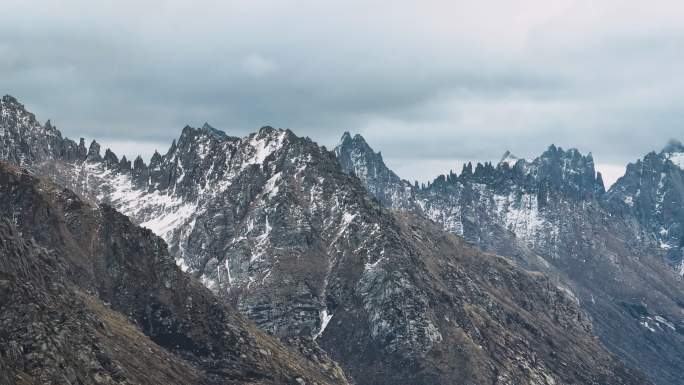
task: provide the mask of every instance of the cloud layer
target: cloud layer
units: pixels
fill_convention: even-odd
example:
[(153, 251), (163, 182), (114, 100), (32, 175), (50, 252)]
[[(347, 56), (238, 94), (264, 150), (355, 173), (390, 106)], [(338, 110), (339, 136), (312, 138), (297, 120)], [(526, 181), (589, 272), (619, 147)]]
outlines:
[(660, 149), (670, 137), (683, 139), (684, 91), (684, 3), (672, 1), (635, 2), (610, 0), (598, 1), (390, 1), (167, 1), (94, 3), (87, 1), (4, 1), (0, 5), (0, 91), (20, 98), (43, 119), (51, 118), (68, 136), (94, 137), (130, 153), (126, 140), (142, 148), (166, 147), (185, 124), (199, 125), (206, 121), (235, 135), (243, 135), (265, 124), (291, 129), (327, 145), (334, 145), (343, 130), (361, 133), (407, 178), (425, 180), (464, 160), (496, 160), (506, 149), (527, 158), (536, 156), (551, 143), (592, 153), (603, 169), (613, 170), (653, 149)]

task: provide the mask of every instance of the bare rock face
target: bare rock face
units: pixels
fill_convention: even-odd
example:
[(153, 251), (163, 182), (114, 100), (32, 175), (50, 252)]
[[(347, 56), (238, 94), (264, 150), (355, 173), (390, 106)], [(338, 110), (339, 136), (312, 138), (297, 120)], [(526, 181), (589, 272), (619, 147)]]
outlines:
[(342, 168), (348, 172), (352, 171), (357, 177), (363, 181), (367, 190), (385, 206), (408, 212), (416, 211), (415, 202), (415, 188), (408, 182), (403, 180), (385, 165), (381, 154), (374, 152), (362, 136), (357, 134), (353, 137), (346, 131), (342, 137), (340, 145), (335, 148), (335, 153)]
[(2, 332), (0, 332), (1, 371), (0, 378), (3, 384), (32, 384), (36, 383), (59, 384), (114, 384), (125, 383), (148, 384), (162, 383), (177, 384), (206, 383), (198, 371), (187, 362), (163, 349), (153, 342), (121, 314), (104, 305), (101, 300), (73, 286), (66, 278), (67, 262), (61, 257), (50, 253), (18, 232), (10, 220), (3, 219), (0, 223), (0, 277), (0, 301)]
[(684, 147), (680, 142), (672, 141), (659, 153), (652, 152), (646, 155), (644, 159), (628, 165), (625, 175), (616, 182), (607, 195), (607, 200), (613, 211), (636, 218), (656, 241), (657, 245), (667, 256), (670, 262), (680, 275), (684, 275)]
[[(169, 243), (169, 258), (140, 270), (154, 271), (155, 277), (121, 272), (121, 249), (138, 238), (113, 236), (109, 229), (122, 227), (123, 217), (106, 223), (96, 244), (104, 244), (103, 267), (119, 280), (92, 280), (93, 288), (110, 298), (112, 304), (139, 321), (149, 335), (158, 336), (160, 344), (176, 345), (190, 357), (229, 354), (214, 343), (215, 336), (186, 340), (198, 324), (218, 328), (226, 322), (207, 309), (201, 317), (164, 318), (190, 306), (175, 277), (166, 275), (175, 262), (268, 333), (276, 335), (309, 360), (327, 365), (326, 378), (335, 378), (336, 368), (325, 359), (329, 353), (358, 384), (529, 384), (643, 384), (649, 381), (617, 360), (594, 338), (591, 321), (568, 293), (544, 275), (527, 272), (504, 259), (480, 251), (420, 216), (391, 212), (368, 192), (358, 178), (345, 172), (334, 153), (289, 131), (265, 127), (245, 138), (232, 137), (207, 125), (201, 128), (186, 127), (164, 156), (156, 153), (148, 166), (138, 158), (130, 169), (110, 154), (101, 160), (87, 154), (75, 160), (53, 153), (49, 161), (16, 157), (22, 165), (71, 189), (88, 200), (112, 206), (162, 237)], [(595, 181), (582, 177), (571, 190), (579, 198), (594, 194)], [(369, 166), (366, 173), (390, 187), (398, 178)], [(148, 290), (148, 282), (156, 282), (153, 300), (128, 294)], [(36, 123), (27, 118), (28, 135), (42, 135)], [(402, 192), (391, 192), (382, 199), (407, 196)], [(576, 158), (577, 167), (589, 167), (584, 159)], [(16, 131), (10, 118), (3, 128)], [(492, 170), (475, 171), (479, 178)], [(378, 155), (363, 159), (382, 160)], [(93, 239), (85, 233), (78, 239)], [(158, 248), (146, 245), (150, 253)], [(519, 250), (530, 250), (520, 243)]]
[(335, 363), (321, 353), (314, 362), (284, 347), (279, 341), (265, 335), (221, 302), (198, 282), (179, 270), (167, 252), (165, 242), (151, 233), (132, 224), (129, 219), (107, 206), (98, 208), (84, 202), (71, 192), (35, 177), (22, 170), (0, 163), (0, 252), (0, 322), (3, 326), (0, 336), (0, 356), (10, 383), (89, 384), (296, 384), (298, 379), (314, 384), (347, 384), (345, 377)]
[(678, 246), (682, 207), (681, 169), (675, 165), (679, 147), (672, 145), (659, 155), (651, 154), (642, 162), (628, 166), (626, 175), (607, 193), (591, 156), (551, 146), (539, 157), (531, 161), (517, 158), (507, 152), (498, 164), (466, 164), (460, 175), (452, 173), (438, 177), (432, 183), (405, 193), (408, 183), (395, 178), (379, 180), (372, 176), (392, 174), (379, 156), (357, 135), (352, 141), (347, 134), (336, 149), (340, 159), (354, 159), (341, 163), (346, 172), (358, 176), (370, 192), (381, 191), (379, 197), (389, 207), (397, 209), (412, 208), (413, 212), (431, 219), (449, 232), (460, 235), (481, 249), (510, 257), (526, 268), (548, 274), (592, 316), (598, 334), (609, 349), (662, 385), (683, 382), (684, 347), (684, 286), (667, 262), (677, 266), (682, 249)]

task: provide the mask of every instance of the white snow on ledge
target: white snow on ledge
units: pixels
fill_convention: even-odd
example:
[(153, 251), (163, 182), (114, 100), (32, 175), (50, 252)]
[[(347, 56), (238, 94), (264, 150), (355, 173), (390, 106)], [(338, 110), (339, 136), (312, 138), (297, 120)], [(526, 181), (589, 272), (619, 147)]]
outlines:
[[(85, 180), (82, 182), (85, 188), (98, 192), (97, 200), (101, 202), (107, 202), (125, 215), (131, 218), (141, 226), (147, 228), (162, 238), (168, 243), (172, 242), (173, 234), (177, 229), (185, 227), (191, 230), (194, 225), (192, 218), (197, 215), (198, 206), (196, 202), (186, 202), (181, 198), (168, 192), (153, 191), (149, 192), (136, 186), (130, 176), (122, 173), (117, 173), (100, 163), (85, 163), (75, 167), (75, 172), (84, 174)], [(184, 260), (181, 254), (177, 259), (177, 263)], [(187, 265), (179, 264), (181, 268), (188, 269)], [(97, 186), (105, 187), (98, 191)]]
[(163, 238), (168, 242), (174, 230), (180, 226), (185, 224), (187, 220), (191, 218), (197, 211), (197, 204), (178, 204), (176, 205), (162, 206), (162, 214), (140, 224), (141, 226), (149, 229), (159, 236)]
[(322, 335), (324, 331), (327, 327), (329, 323), (333, 316), (333, 314), (328, 314), (327, 309), (323, 309), (320, 313), (321, 325), (321, 327), (317, 334), (314, 336), (314, 340), (318, 338)]

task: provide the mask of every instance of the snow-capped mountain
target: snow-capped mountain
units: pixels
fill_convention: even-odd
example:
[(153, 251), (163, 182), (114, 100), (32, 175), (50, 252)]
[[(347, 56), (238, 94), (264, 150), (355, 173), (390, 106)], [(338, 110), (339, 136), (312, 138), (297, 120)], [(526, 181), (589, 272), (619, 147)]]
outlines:
[[(353, 159), (357, 162), (340, 162), (346, 171), (359, 177), (371, 192), (380, 190), (382, 200), (392, 208), (401, 209), (408, 207), (439, 224), (443, 228), (464, 238), (481, 249), (510, 257), (529, 269), (542, 271), (554, 278), (560, 287), (569, 292), (592, 316), (602, 339), (614, 352), (651, 375), (653, 379), (663, 384), (682, 382), (684, 318), (681, 299), (684, 294), (682, 282), (666, 264), (657, 241), (651, 236), (652, 230), (641, 225), (638, 217), (611, 209), (600, 173), (596, 173), (592, 156), (551, 146), (542, 155), (531, 161), (516, 158), (507, 151), (498, 164), (466, 164), (459, 175), (451, 173), (439, 177), (425, 187), (414, 186), (410, 192), (403, 193), (410, 183), (395, 179), (390, 183), (379, 184), (364, 171), (372, 169), (375, 175), (386, 175), (390, 173), (379, 154), (374, 152), (358, 134), (352, 142), (346, 134), (336, 151), (341, 159)], [(674, 176), (679, 174), (670, 161), (667, 166)], [(670, 198), (681, 213), (682, 204)]]
[[(47, 143), (40, 138), (48, 128), (38, 123), (16, 100), (5, 97), (2, 106), (3, 153), (7, 159), (70, 188), (94, 202), (108, 203), (168, 241), (170, 253), (184, 270), (199, 277), (207, 287), (232, 304), (264, 330), (293, 343), (310, 357), (320, 345), (357, 384), (448, 384), (456, 382), (510, 384), (522, 381), (532, 384), (585, 383), (620, 384), (649, 383), (639, 373), (623, 365), (593, 337), (591, 321), (568, 292), (541, 274), (529, 273), (502, 258), (484, 254), (420, 216), (390, 212), (368, 193), (358, 178), (345, 173), (334, 153), (289, 131), (265, 127), (247, 137), (233, 137), (210, 127), (186, 128), (165, 154), (155, 154), (148, 165), (138, 158), (132, 164), (107, 150), (103, 157), (96, 142), (72, 156), (69, 149), (86, 147), (64, 138), (62, 143)], [(368, 168), (366, 174), (392, 182), (391, 173), (383, 176)], [(25, 148), (39, 146), (25, 154)]]
[(659, 248), (663, 250), (680, 275), (684, 275), (684, 147), (680, 142), (672, 141), (660, 153), (652, 152), (646, 155), (643, 159), (628, 165), (625, 175), (618, 180), (608, 193), (607, 199), (612, 209), (617, 212), (635, 217), (649, 232), (656, 241)]

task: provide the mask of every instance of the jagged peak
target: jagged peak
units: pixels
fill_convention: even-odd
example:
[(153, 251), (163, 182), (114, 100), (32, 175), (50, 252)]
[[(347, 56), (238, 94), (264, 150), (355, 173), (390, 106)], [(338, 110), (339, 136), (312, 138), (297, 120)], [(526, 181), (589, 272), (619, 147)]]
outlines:
[(271, 126), (262, 126), (256, 133), (252, 133), (243, 138), (230, 137), (226, 136), (227, 139), (232, 140), (245, 140), (245, 139), (249, 141), (254, 140), (261, 140), (265, 139), (270, 140), (276, 140), (284, 142), (282, 143), (300, 140), (306, 141), (307, 139), (303, 137), (300, 137), (293, 133), (290, 129), (284, 128), (275, 128)]
[(34, 124), (40, 126), (40, 123), (36, 121), (34, 114), (27, 110), (24, 105), (11, 95), (4, 95), (0, 100), (0, 111), (8, 110), (11, 114), (13, 110), (15, 113), (24, 116), (28, 116), (32, 120)]
[(144, 161), (140, 155), (138, 155), (135, 159), (133, 163), (133, 168), (138, 171), (148, 168)]
[(227, 134), (223, 131), (217, 129), (209, 125), (206, 121), (201, 128), (195, 128), (187, 124), (182, 130), (181, 137), (191, 135), (208, 135), (219, 139), (223, 139), (227, 137)]
[(343, 149), (344, 148), (349, 149), (353, 148), (365, 153), (372, 154), (382, 159), (382, 155), (380, 151), (376, 152), (367, 142), (364, 137), (360, 134), (356, 134), (352, 137), (349, 132), (345, 132), (342, 136), (340, 144), (336, 147), (339, 149)]
[(102, 160), (100, 153), (100, 145), (96, 140), (92, 140), (92, 142), (90, 143), (86, 157), (87, 162), (88, 161), (98, 161)]
[(129, 172), (131, 169), (131, 163), (127, 158), (125, 155), (123, 155), (119, 163), (119, 168), (123, 171)]
[(105, 149), (105, 154), (103, 158), (105, 162), (106, 162), (113, 165), (114, 164), (118, 164), (119, 160), (116, 154), (109, 148)]
[(150, 164), (160, 163), (162, 161), (162, 157), (160, 153), (159, 153), (157, 149), (156, 148), (151, 158), (151, 160)]
[(96, 140), (92, 140), (89, 146), (89, 152), (94, 152), (98, 154), (100, 153), (100, 145)]
[(277, 130), (273, 127), (269, 125), (265, 125), (267, 126), (263, 126), (259, 129), (258, 134), (263, 135), (267, 135), (272, 133), (276, 131)]
[(62, 138), (62, 134), (61, 133), (57, 128), (57, 127), (52, 124), (50, 119), (48, 119), (43, 126), (43, 129), (49, 133), (50, 135), (54, 135), (60, 138)]
[(222, 139), (227, 137), (227, 134), (223, 131), (215, 128), (206, 122), (205, 122), (201, 128), (200, 131), (207, 134), (212, 135), (218, 138)]
[(606, 193), (605, 186), (601, 172), (597, 171), (596, 173), (595, 184), (596, 186), (595, 191), (600, 194)]
[(460, 175), (461, 177), (465, 177), (472, 176), (473, 170), (472, 162), (469, 161), (469, 162), (463, 164), (462, 170)]
[(363, 136), (360, 134), (356, 134), (352, 136), (348, 131), (345, 131), (342, 136), (340, 141), (340, 145), (366, 145), (364, 146), (370, 147)]
[(554, 162), (557, 160), (579, 160), (583, 163), (594, 166), (593, 165), (594, 162), (592, 153), (590, 151), (587, 155), (583, 155), (577, 148), (570, 148), (566, 150), (559, 146), (558, 147), (552, 144), (542, 154), (533, 161), (533, 163), (546, 162)]
[(367, 143), (364, 137), (360, 134), (355, 134), (353, 138), (354, 141), (358, 143), (360, 143), (367, 144)]

